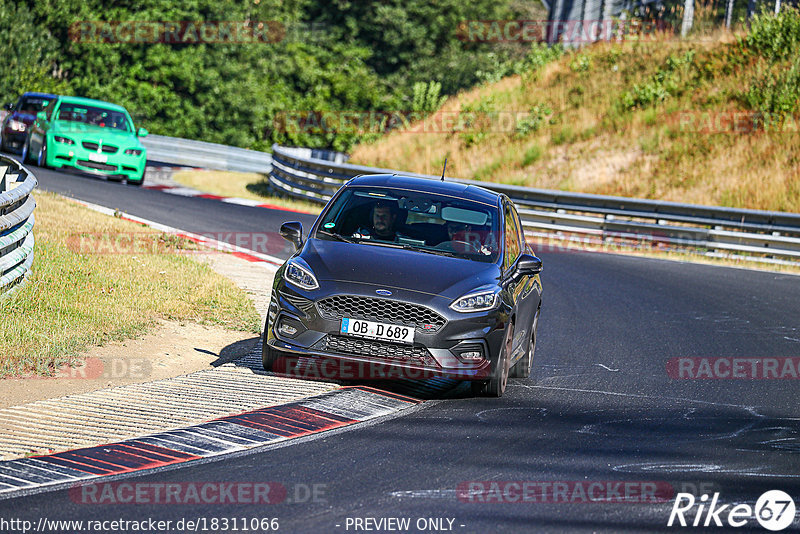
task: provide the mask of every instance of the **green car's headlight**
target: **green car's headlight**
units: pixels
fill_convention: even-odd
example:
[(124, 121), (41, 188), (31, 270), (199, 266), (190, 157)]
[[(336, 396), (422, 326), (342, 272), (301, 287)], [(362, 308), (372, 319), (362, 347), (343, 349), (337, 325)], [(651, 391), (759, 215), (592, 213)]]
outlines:
[(142, 150), (140, 149), (126, 149), (123, 154), (137, 156), (142, 154)]
[(61, 136), (54, 136), (54, 141), (65, 144), (70, 145), (74, 144), (74, 141), (68, 138)]

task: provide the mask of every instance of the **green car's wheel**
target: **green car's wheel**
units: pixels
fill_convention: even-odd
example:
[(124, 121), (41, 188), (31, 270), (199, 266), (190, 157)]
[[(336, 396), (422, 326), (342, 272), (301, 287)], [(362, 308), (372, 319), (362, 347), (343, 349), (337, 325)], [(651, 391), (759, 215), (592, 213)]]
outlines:
[(37, 157), (37, 161), (36, 163), (38, 167), (47, 168), (47, 143), (45, 138), (42, 144)]

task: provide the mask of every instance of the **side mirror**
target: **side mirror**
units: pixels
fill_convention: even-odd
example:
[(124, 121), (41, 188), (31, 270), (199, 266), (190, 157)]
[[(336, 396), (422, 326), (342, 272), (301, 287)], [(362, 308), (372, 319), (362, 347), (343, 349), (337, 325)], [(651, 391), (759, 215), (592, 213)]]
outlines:
[(537, 257), (530, 254), (523, 254), (518, 258), (517, 268), (517, 272), (522, 275), (534, 275), (540, 273), (543, 269), (541, 260)]
[(298, 250), (302, 244), (302, 223), (295, 221), (283, 223), (280, 229), (280, 235), (285, 239), (293, 243)]
[(150, 133), (144, 128), (139, 128), (137, 134), (138, 137), (145, 137)]
[(38, 120), (46, 120), (47, 117), (46, 112), (42, 111), (39, 111), (36, 116)]
[(14, 104), (12, 103), (7, 103), (3, 105), (3, 109), (10, 111), (13, 109)]

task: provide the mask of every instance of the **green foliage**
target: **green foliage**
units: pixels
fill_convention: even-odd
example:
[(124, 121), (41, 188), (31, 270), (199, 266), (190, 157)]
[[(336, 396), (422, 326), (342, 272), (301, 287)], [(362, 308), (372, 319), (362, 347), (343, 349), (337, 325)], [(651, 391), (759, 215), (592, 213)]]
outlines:
[(542, 125), (549, 119), (553, 112), (550, 106), (546, 104), (537, 104), (531, 108), (527, 114), (517, 120), (515, 127), (515, 134), (517, 138), (523, 138), (539, 130)]
[(585, 53), (578, 53), (572, 60), (569, 65), (570, 69), (575, 72), (588, 72), (592, 67), (592, 57)]
[[(308, 117), (334, 111), (355, 112), (409, 110), (414, 106), (415, 83), (423, 83), (427, 88), (421, 106), (428, 111), (438, 108), (443, 98), (480, 81), (477, 71), (489, 71), (519, 53), (503, 51), (497, 44), (461, 41), (455, 29), (464, 20), (500, 20), (513, 18), (512, 1), (477, 0), (466, 4), (458, 0), (365, 2), (300, 0), (291, 3), (278, 0), (194, 0), (180, 3), (158, 0), (103, 2), (99, 0), (0, 1), (0, 97), (12, 100), (25, 90), (41, 90), (105, 99), (127, 106), (137, 123), (154, 133), (204, 140), (263, 150), (275, 142), (347, 150), (356, 142), (378, 135), (375, 131), (314, 123), (308, 126)], [(279, 42), (182, 44), (155, 42), (90, 42), (76, 38), (75, 25), (85, 21), (239, 21), (276, 21), (288, 31)], [(285, 120), (288, 115), (305, 119)]]
[(457, 129), (461, 132), (459, 135), (466, 148), (480, 143), (486, 138), (492, 126), (493, 120), (497, 115), (494, 98), (490, 97), (479, 100), (479, 101), (473, 104), (462, 106), (460, 117), (460, 123)]
[(23, 91), (57, 92), (64, 91), (68, 85), (58, 76), (54, 76), (52, 72), (55, 64), (55, 54), (58, 43), (49, 32), (40, 30), (36, 25), (30, 9), (14, 2), (1, 2), (0, 7), (0, 63), (0, 97), (5, 102), (11, 102)]
[(635, 84), (631, 90), (623, 93), (620, 99), (621, 106), (625, 109), (641, 108), (663, 102), (670, 97), (678, 94), (690, 87), (692, 70), (694, 66), (695, 50), (690, 50), (683, 54), (671, 54), (664, 63), (651, 77), (648, 81), (642, 84)]
[(559, 145), (572, 143), (576, 139), (576, 135), (571, 126), (565, 125), (551, 136), (551, 143), (556, 146)]
[(536, 144), (526, 150), (521, 165), (525, 167), (534, 163), (543, 157), (544, 151), (540, 145)]
[(790, 6), (783, 6), (781, 12), (777, 15), (767, 12), (763, 12), (753, 17), (749, 33), (744, 37), (743, 42), (747, 49), (771, 61), (789, 58), (797, 54), (800, 47), (800, 15), (796, 9)]
[(412, 111), (427, 114), (431, 113), (437, 110), (445, 103), (446, 96), (440, 96), (441, 84), (442, 83), (431, 81), (427, 83), (419, 82), (414, 84), (413, 89)]
[(760, 122), (767, 129), (773, 126), (778, 126), (785, 120), (787, 116), (800, 110), (800, 57), (795, 57), (788, 69), (779, 68), (777, 73), (772, 69), (757, 74), (751, 82), (750, 87), (744, 96), (750, 108), (760, 112)]
[(759, 112), (758, 124), (766, 130), (780, 126), (786, 120), (787, 116), (800, 111), (800, 11), (791, 7), (784, 7), (779, 15), (763, 12), (753, 18), (750, 33), (739, 42), (747, 51), (758, 56), (756, 74), (752, 76), (748, 88), (743, 92), (742, 99), (750, 109)]

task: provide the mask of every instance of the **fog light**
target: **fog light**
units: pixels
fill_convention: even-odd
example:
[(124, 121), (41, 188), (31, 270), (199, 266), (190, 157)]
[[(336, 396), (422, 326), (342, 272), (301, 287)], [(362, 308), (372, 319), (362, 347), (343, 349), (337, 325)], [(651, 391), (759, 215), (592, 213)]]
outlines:
[(297, 328), (285, 322), (281, 322), (279, 326), (279, 332), (284, 335), (291, 337), (295, 335), (298, 331)]
[(479, 351), (466, 351), (468, 352), (464, 352), (460, 353), (460, 355), (463, 359), (468, 360), (478, 360), (482, 359), (482, 353)]

